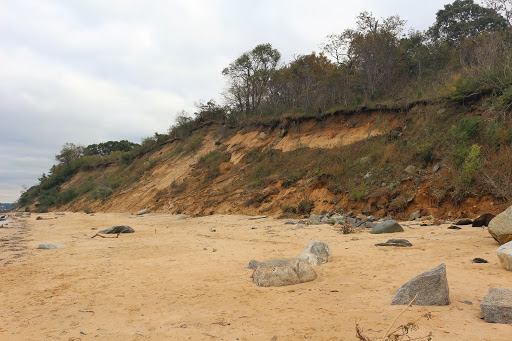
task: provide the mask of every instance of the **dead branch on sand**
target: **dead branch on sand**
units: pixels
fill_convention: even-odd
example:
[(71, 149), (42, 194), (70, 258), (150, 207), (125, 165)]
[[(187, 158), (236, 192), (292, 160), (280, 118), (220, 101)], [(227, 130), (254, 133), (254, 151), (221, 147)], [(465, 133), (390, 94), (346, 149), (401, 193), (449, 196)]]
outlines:
[(398, 319), (412, 304), (418, 296), (418, 293), (405, 308), (398, 314), (389, 327), (382, 338), (377, 339), (373, 339), (364, 335), (363, 329), (356, 322), (356, 336), (358, 340), (365, 341), (371, 341), (375, 340), (388, 341), (394, 341), (401, 340), (406, 337), (410, 340), (432, 340), (432, 332), (424, 336), (415, 338), (410, 338), (408, 335), (409, 331), (414, 331), (419, 329), (417, 322), (423, 318), (430, 319), (432, 317), (430, 312), (421, 316), (416, 320), (412, 322), (408, 322), (407, 324), (401, 325), (392, 331), (391, 331), (393, 326)]
[(104, 236), (98, 233), (95, 234), (95, 235), (90, 238), (94, 238), (98, 236), (102, 238), (117, 238), (119, 237), (120, 233), (119, 233), (114, 237), (115, 236), (108, 237), (110, 236)]
[(256, 217), (248, 218), (248, 220), (254, 220), (267, 218), (269, 216), (262, 216), (260, 217)]

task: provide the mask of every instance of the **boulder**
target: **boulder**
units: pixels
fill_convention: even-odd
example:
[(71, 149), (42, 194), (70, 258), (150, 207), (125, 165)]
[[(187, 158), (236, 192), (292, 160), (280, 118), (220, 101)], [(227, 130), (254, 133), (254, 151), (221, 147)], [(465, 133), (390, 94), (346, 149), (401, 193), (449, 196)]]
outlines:
[(501, 245), (512, 241), (512, 205), (503, 212), (499, 214), (491, 220), (488, 226), (488, 230), (492, 237)]
[(398, 222), (394, 220), (387, 220), (383, 222), (378, 224), (372, 229), (371, 234), (393, 233), (400, 232), (404, 232), (404, 230), (400, 224), (398, 224)]
[(406, 247), (411, 247), (412, 245), (408, 240), (404, 239), (390, 239), (385, 243), (378, 243), (374, 245), (377, 246), (387, 246)]
[(450, 305), (449, 294), (449, 289), (446, 274), (446, 266), (444, 263), (431, 270), (425, 272), (412, 279), (406, 283), (396, 291), (396, 294), (391, 303), (393, 305), (408, 305), (418, 293), (418, 296), (412, 305), (435, 306)]
[(472, 221), (472, 227), (477, 227), (488, 226), (490, 222), (495, 216), (495, 215), (489, 213), (485, 213), (487, 214), (482, 215), (476, 219)]
[(316, 274), (309, 262), (303, 259), (295, 258), (291, 259), (275, 259), (260, 263), (253, 272), (252, 277), (255, 284), (262, 287), (279, 286), (293, 285), (312, 281), (316, 278)]
[(299, 258), (307, 260), (312, 266), (316, 266), (332, 261), (332, 252), (327, 244), (317, 240), (306, 244), (306, 249)]
[(125, 225), (116, 225), (118, 226), (114, 226), (98, 231), (98, 233), (105, 234), (110, 234), (129, 233), (134, 233), (135, 231), (134, 229), (129, 226)]
[(67, 247), (64, 245), (56, 244), (46, 243), (42, 243), (38, 245), (37, 249), (55, 249)]
[(491, 287), (488, 294), (484, 298), (481, 302), (480, 306), (485, 321), (489, 323), (512, 324), (512, 290), (504, 288), (496, 287)]
[(497, 251), (498, 258), (499, 258), (502, 265), (506, 270), (512, 271), (512, 241), (507, 243), (506, 243), (499, 247)]
[(322, 216), (313, 214), (312, 216), (311, 214), (308, 220), (308, 221), (310, 225), (318, 225), (322, 224)]
[(468, 225), (472, 224), (472, 220), (470, 219), (461, 219), (456, 222), (456, 225)]
[(146, 209), (144, 209), (139, 211), (135, 214), (138, 215), (142, 215), (150, 213), (150, 211)]

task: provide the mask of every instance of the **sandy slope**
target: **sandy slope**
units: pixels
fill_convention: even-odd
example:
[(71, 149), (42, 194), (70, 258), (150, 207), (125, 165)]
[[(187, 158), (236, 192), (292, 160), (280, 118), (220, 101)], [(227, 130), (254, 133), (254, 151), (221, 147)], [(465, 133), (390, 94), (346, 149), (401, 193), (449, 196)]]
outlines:
[[(484, 229), (467, 227), (460, 230), (446, 230), (447, 225), (424, 227), (406, 222), (406, 232), (392, 235), (371, 235), (367, 232), (344, 235), (329, 225), (293, 230), (281, 220), (270, 218), (252, 220), (246, 216), (213, 216), (178, 220), (178, 216), (159, 214), (136, 217), (126, 214), (67, 214), (56, 219), (35, 221), (35, 215), (26, 220), (26, 229), (19, 219), (7, 229), (0, 229), (1, 246), (0, 275), (0, 340), (300, 340), (355, 340), (355, 320), (373, 336), (380, 336), (404, 306), (390, 306), (395, 290), (412, 277), (443, 262), (447, 264), (452, 304), (446, 307), (411, 307), (398, 322), (403, 323), (431, 311), (432, 320), (420, 322), (420, 329), (415, 335), (423, 335), (433, 330), (435, 340), (510, 340), (512, 325), (485, 324), (481, 319), (479, 303), (491, 285), (512, 288), (512, 274), (501, 267), (495, 253), (498, 246)], [(316, 239), (327, 242), (333, 251), (334, 261), (316, 268), (318, 277), (315, 281), (299, 285), (276, 288), (260, 288), (251, 283), (251, 271), (244, 268), (251, 259), (262, 260), (300, 255), (306, 243)], [(117, 224), (129, 224), (137, 232), (114, 239), (89, 238), (99, 229)], [(408, 239), (415, 245), (411, 248), (375, 248), (374, 244), (397, 236)], [(66, 248), (54, 250), (35, 250), (40, 242), (67, 244)], [(473, 264), (470, 260), (476, 257), (486, 258), (490, 264)], [(54, 214), (45, 214), (44, 218), (55, 218)], [(469, 300), (472, 306), (459, 302)]]

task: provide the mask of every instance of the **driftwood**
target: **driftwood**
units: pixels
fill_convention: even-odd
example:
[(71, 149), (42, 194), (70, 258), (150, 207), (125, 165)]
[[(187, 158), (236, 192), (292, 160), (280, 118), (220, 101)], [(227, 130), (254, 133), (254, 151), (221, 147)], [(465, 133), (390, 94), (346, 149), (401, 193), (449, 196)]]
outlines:
[(248, 218), (248, 220), (254, 220), (267, 218), (269, 216), (261, 216), (263, 217), (258, 217)]
[(95, 234), (95, 235), (90, 238), (94, 238), (98, 236), (102, 238), (118, 238), (120, 234), (119, 232), (116, 236), (107, 237), (109, 236), (104, 236), (98, 233)]

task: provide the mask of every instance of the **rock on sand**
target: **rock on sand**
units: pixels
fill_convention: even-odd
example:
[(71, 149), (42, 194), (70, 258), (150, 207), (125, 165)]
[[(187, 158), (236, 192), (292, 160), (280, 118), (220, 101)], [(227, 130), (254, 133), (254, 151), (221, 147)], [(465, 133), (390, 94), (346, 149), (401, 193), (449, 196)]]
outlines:
[(391, 305), (406, 305), (413, 300), (417, 293), (418, 296), (412, 305), (435, 306), (450, 305), (449, 294), (449, 289), (446, 274), (446, 266), (444, 263), (431, 270), (425, 272), (412, 279), (406, 283), (396, 291), (396, 294), (392, 301)]
[(512, 205), (503, 212), (499, 214), (491, 220), (488, 226), (488, 230), (492, 237), (501, 245), (512, 241)]
[(504, 288), (496, 287), (491, 287), (487, 296), (485, 296), (480, 305), (482, 313), (486, 322), (491, 323), (512, 324), (512, 290)]
[(263, 287), (278, 286), (283, 286), (303, 283), (315, 280), (317, 275), (307, 260), (296, 258), (291, 259), (276, 259), (262, 262), (257, 266), (252, 275), (253, 281), (256, 285)]

